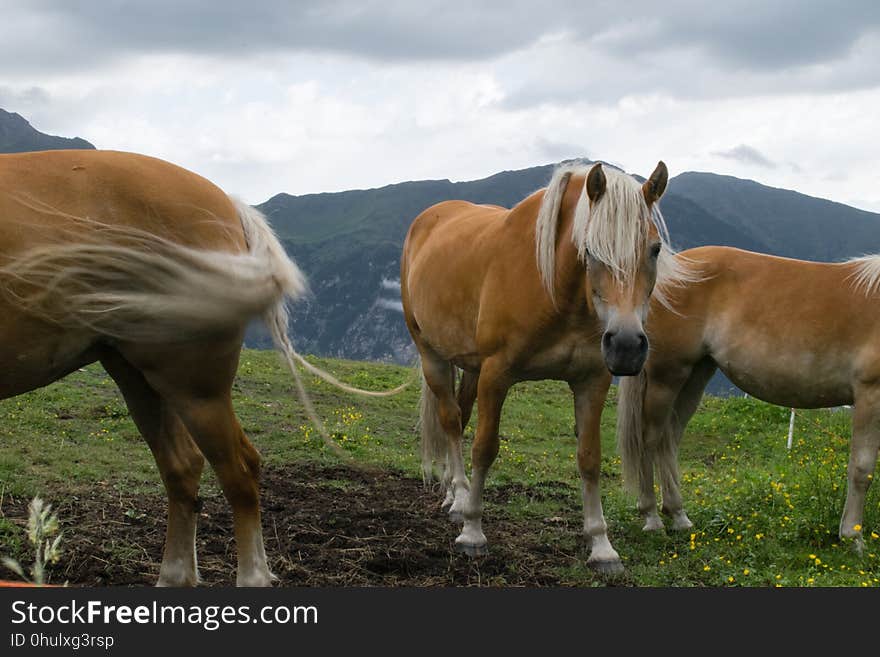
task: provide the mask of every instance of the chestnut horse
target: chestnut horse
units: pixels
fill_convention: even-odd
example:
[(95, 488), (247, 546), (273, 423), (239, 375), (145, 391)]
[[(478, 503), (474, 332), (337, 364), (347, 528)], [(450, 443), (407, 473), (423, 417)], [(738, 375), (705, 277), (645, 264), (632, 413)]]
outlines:
[(261, 529), (258, 484), (260, 456), (242, 431), (231, 405), (231, 389), (246, 326), (254, 317), (262, 317), (296, 378), (295, 360), (334, 383), (335, 379), (309, 365), (294, 351), (287, 336), (288, 316), (284, 302), (305, 292), (305, 279), (284, 251), (262, 215), (195, 174), (160, 160), (130, 153), (82, 150), (0, 155), (0, 399), (44, 386), (98, 360), (120, 388), (134, 421), (152, 451), (164, 482), (169, 503), (166, 539), (158, 585), (195, 585), (198, 579), (195, 545), (198, 485), (206, 457), (214, 469), (233, 512), (238, 558), (237, 585), (269, 585), (272, 579), (266, 560)]
[[(412, 223), (404, 244), (401, 263), (401, 291), (405, 320), (420, 354), (422, 371), (421, 432), (424, 474), (430, 479), (435, 461), (445, 463), (444, 482), (450, 518), (464, 523), (455, 547), (473, 556), (485, 553), (487, 541), (482, 529), (482, 496), (487, 473), (499, 450), (498, 430), (502, 405), (510, 386), (522, 380), (555, 379), (566, 381), (573, 392), (578, 433), (578, 460), (584, 500), (584, 533), (593, 548), (588, 562), (605, 572), (619, 572), (623, 567), (608, 538), (599, 491), (600, 443), (599, 420), (612, 374), (634, 374), (641, 369), (649, 347), (643, 327), (655, 281), (659, 293), (686, 275), (669, 251), (666, 229), (657, 204), (669, 177), (662, 161), (644, 185), (622, 172), (597, 164), (590, 168), (558, 167), (546, 189), (536, 192), (511, 209), (450, 200), (425, 209)], [(472, 452), (472, 481), (467, 481), (461, 447), (462, 433), (476, 397), (479, 414)], [(456, 369), (465, 371), (457, 398), (454, 390)]]
[(880, 440), (880, 256), (864, 257), (840, 263), (807, 262), (722, 247), (701, 247), (680, 253), (701, 276), (670, 294), (671, 310), (652, 303), (648, 333), (653, 347), (641, 375), (620, 380), (618, 437), (626, 481), (633, 487), (638, 482), (638, 509), (645, 518), (645, 530), (662, 529), (654, 492), (654, 464), (660, 476), (663, 511), (672, 516), (672, 528), (685, 529), (693, 526), (682, 507), (676, 449), (687, 424), (694, 413), (708, 381), (718, 367), (746, 393), (770, 403), (793, 408), (820, 408), (854, 404), (847, 496), (840, 524), (840, 536), (853, 538), (858, 549), (863, 545), (860, 529), (866, 493), (875, 468)]

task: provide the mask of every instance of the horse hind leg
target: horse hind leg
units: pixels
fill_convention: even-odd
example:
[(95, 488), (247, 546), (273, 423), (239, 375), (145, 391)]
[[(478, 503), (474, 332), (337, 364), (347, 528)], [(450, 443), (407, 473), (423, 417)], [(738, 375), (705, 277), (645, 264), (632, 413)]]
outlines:
[(430, 478), (431, 460), (441, 453), (445, 459), (444, 471), (442, 479), (446, 495), (441, 507), (449, 513), (449, 518), (455, 522), (462, 522), (462, 514), (469, 490), (469, 483), (466, 476), (462, 451), (462, 433), (461, 412), (454, 395), (454, 370), (452, 364), (432, 354), (422, 352), (421, 362), (424, 378), (421, 405), (421, 435), (425, 476)]
[[(470, 419), (477, 393), (478, 373), (462, 372), (456, 397), (461, 416), (460, 423), (462, 435)], [(441, 483), (446, 493), (441, 508), (445, 511), (450, 511), (455, 501), (455, 488), (452, 483), (453, 477), (453, 464), (456, 460), (452, 450), (456, 449), (453, 442), (449, 441)], [(452, 519), (457, 522), (463, 521), (461, 510), (464, 499), (462, 495), (458, 508), (450, 514)], [(461, 449), (459, 445), (457, 453), (461, 454)]]
[(262, 533), (259, 490), (258, 486), (261, 460), (260, 455), (244, 434), (233, 411), (229, 395), (209, 399), (189, 398), (182, 402), (179, 411), (184, 423), (217, 475), (225, 496), (232, 507), (235, 538), (238, 554), (236, 586), (270, 586), (275, 577), (269, 572)]
[(643, 531), (663, 531), (664, 525), (658, 512), (656, 495), (654, 485), (654, 472), (664, 444), (670, 440), (670, 422), (673, 406), (676, 402), (679, 389), (677, 385), (670, 385), (650, 379), (645, 392), (643, 415), (643, 442), (638, 457), (638, 511), (644, 520)]
[(866, 494), (872, 480), (880, 447), (880, 390), (873, 388), (869, 390), (856, 390), (853, 412), (853, 425), (850, 457), (847, 473), (847, 492), (845, 505), (840, 524), (839, 533), (841, 538), (852, 538), (855, 551), (860, 552), (864, 549), (864, 540), (862, 536), (862, 523)]
[(165, 543), (157, 586), (195, 586), (199, 581), (195, 543), (198, 511), (198, 490), (204, 463), (204, 458), (178, 417), (146, 381), (141, 373), (127, 362), (117, 352), (109, 351), (102, 355), (101, 363), (119, 387), (135, 423), (152, 452), (164, 484), (168, 500), (168, 512)]
[(502, 407), (511, 383), (504, 367), (500, 362), (489, 359), (484, 362), (478, 382), (477, 400), (479, 416), (472, 449), (472, 474), (471, 485), (463, 511), (463, 526), (460, 534), (454, 542), (457, 550), (473, 557), (487, 554), (487, 540), (482, 529), (483, 503), (483, 491), (488, 472), (499, 451), (499, 439), (498, 432)]
[(673, 412), (657, 454), (657, 462), (661, 488), (662, 512), (672, 518), (672, 530), (685, 531), (692, 528), (693, 524), (684, 510), (680, 488), (680, 473), (678, 463), (678, 450), (685, 428), (696, 411), (702, 398), (706, 386), (718, 368), (712, 360), (707, 358), (696, 366), (679, 393), (674, 405)]
[(190, 344), (176, 345), (127, 345), (122, 354), (143, 372), (145, 379), (167, 402), (179, 417), (195, 444), (214, 469), (225, 496), (232, 508), (238, 563), (236, 582), (237, 586), (270, 586), (274, 578), (268, 568), (262, 535), (259, 492), (260, 456), (243, 433), (232, 407), (231, 392), (241, 346), (241, 334), (204, 341), (195, 348)]
[(461, 420), (462, 432), (468, 424), (471, 417), (474, 404), (477, 397), (479, 376), (479, 372), (462, 371), (461, 377), (457, 394), (457, 402), (459, 406), (461, 414)]

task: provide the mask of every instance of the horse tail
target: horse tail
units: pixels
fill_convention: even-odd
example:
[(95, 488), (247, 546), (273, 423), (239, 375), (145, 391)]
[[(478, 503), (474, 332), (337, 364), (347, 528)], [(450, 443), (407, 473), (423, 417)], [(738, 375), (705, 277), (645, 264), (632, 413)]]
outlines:
[(434, 463), (446, 463), (448, 447), (448, 438), (440, 420), (438, 398), (428, 385), (423, 373), (421, 373), (421, 394), (419, 404), (419, 420), (418, 424), (420, 435), (423, 480), (426, 484), (432, 481), (434, 477)]
[(185, 341), (240, 330), (248, 318), (262, 317), (295, 378), (302, 401), (313, 422), (336, 452), (342, 451), (329, 439), (306, 394), (295, 363), (343, 390), (361, 395), (386, 396), (400, 392), (409, 382), (389, 391), (366, 391), (342, 383), (306, 360), (294, 350), (287, 334), (289, 319), (286, 302), (301, 297), (308, 289), (303, 274), (286, 253), (261, 212), (231, 197), (249, 249), (246, 254), (193, 248), (140, 229), (76, 217), (76, 221), (90, 228), (86, 236), (36, 247), (0, 266), (0, 294), (26, 312), (48, 322), (69, 328), (89, 330), (101, 335), (126, 341), (156, 343)]
[(629, 377), (621, 377), (618, 388), (617, 427), (618, 450), (620, 454), (625, 487), (632, 492), (637, 492), (639, 477), (639, 466), (642, 453), (645, 448), (643, 429), (643, 410), (647, 384), (647, 377), (644, 368), (638, 375)]
[(269, 240), (259, 224), (265, 221), (256, 210), (245, 211), (244, 204), (234, 201), (251, 248), (247, 253), (197, 249), (141, 229), (77, 217), (72, 219), (88, 229), (69, 236), (60, 227), (59, 239), (28, 250), (0, 266), (0, 293), (24, 312), (65, 328), (85, 330), (123, 341), (157, 343), (186, 341), (240, 330), (247, 318), (258, 317), (286, 297), (297, 298), (306, 291), (305, 279), (295, 264), (286, 257), (276, 239)]
[(373, 391), (361, 389), (341, 382), (329, 373), (310, 363), (294, 349), (288, 335), (289, 321), (289, 314), (286, 301), (288, 297), (292, 299), (300, 295), (305, 289), (304, 280), (297, 267), (289, 258), (263, 215), (252, 207), (234, 200), (251, 254), (267, 264), (269, 269), (283, 294), (277, 294), (273, 303), (269, 304), (261, 314), (276, 347), (285, 357), (292, 371), (296, 369), (292, 363), (297, 363), (309, 372), (343, 391), (363, 396), (384, 397), (399, 393), (408, 386), (408, 382), (387, 391)]
[(295, 298), (304, 290), (304, 280), (295, 264), (290, 260), (262, 213), (243, 203), (234, 200), (238, 212), (250, 253), (267, 264), (275, 279), (281, 292), (262, 312), (262, 317), (276, 347), (282, 354), (294, 380), (298, 395), (308, 416), (329, 449), (342, 458), (351, 461), (351, 456), (340, 447), (332, 438), (315, 410), (296, 364), (343, 391), (366, 396), (383, 397), (396, 394), (410, 385), (408, 381), (388, 391), (371, 391), (344, 384), (327, 372), (311, 364), (295, 350), (289, 336), (289, 312), (287, 306), (287, 298)]

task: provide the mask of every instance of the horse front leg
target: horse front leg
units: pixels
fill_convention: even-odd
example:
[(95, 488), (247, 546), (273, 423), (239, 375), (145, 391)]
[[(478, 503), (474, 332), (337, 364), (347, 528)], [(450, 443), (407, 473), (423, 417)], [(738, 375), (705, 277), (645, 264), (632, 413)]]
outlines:
[(614, 550), (608, 537), (601, 501), (600, 483), (601, 447), (600, 418), (611, 380), (611, 375), (604, 371), (602, 374), (586, 381), (570, 384), (574, 397), (575, 417), (578, 428), (578, 443), (577, 460), (582, 482), (584, 517), (583, 532), (591, 551), (587, 563), (603, 574), (621, 574), (624, 569), (618, 553)]

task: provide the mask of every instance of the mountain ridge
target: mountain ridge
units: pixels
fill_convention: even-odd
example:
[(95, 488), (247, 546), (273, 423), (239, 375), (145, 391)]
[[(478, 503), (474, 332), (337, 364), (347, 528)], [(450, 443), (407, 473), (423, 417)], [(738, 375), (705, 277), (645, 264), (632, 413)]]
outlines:
[(45, 134), (37, 130), (20, 114), (0, 109), (0, 153), (12, 153), (46, 150), (85, 149), (95, 149), (94, 145), (80, 137), (68, 138)]
[[(343, 358), (409, 362), (416, 355), (401, 315), (398, 285), (400, 252), (407, 229), (418, 213), (435, 203), (454, 198), (509, 207), (546, 185), (558, 162), (519, 169), (507, 169), (475, 180), (453, 181), (448, 178), (397, 182), (371, 188), (297, 195), (279, 192), (257, 206), (265, 213), (285, 247), (309, 279), (311, 294), (292, 308), (291, 335), (298, 349), (309, 353)], [(851, 207), (833, 200), (766, 185), (754, 180), (702, 171), (685, 171), (671, 178), (661, 204), (674, 246), (681, 250), (706, 244), (726, 245), (766, 253), (809, 260), (831, 261), (880, 252), (880, 214)], [(80, 138), (70, 139), (41, 134), (20, 115), (0, 110), (0, 152), (21, 152), (28, 136), (31, 146), (59, 148), (95, 148)], [(270, 346), (271, 340), (256, 327), (247, 333), (249, 346)]]

